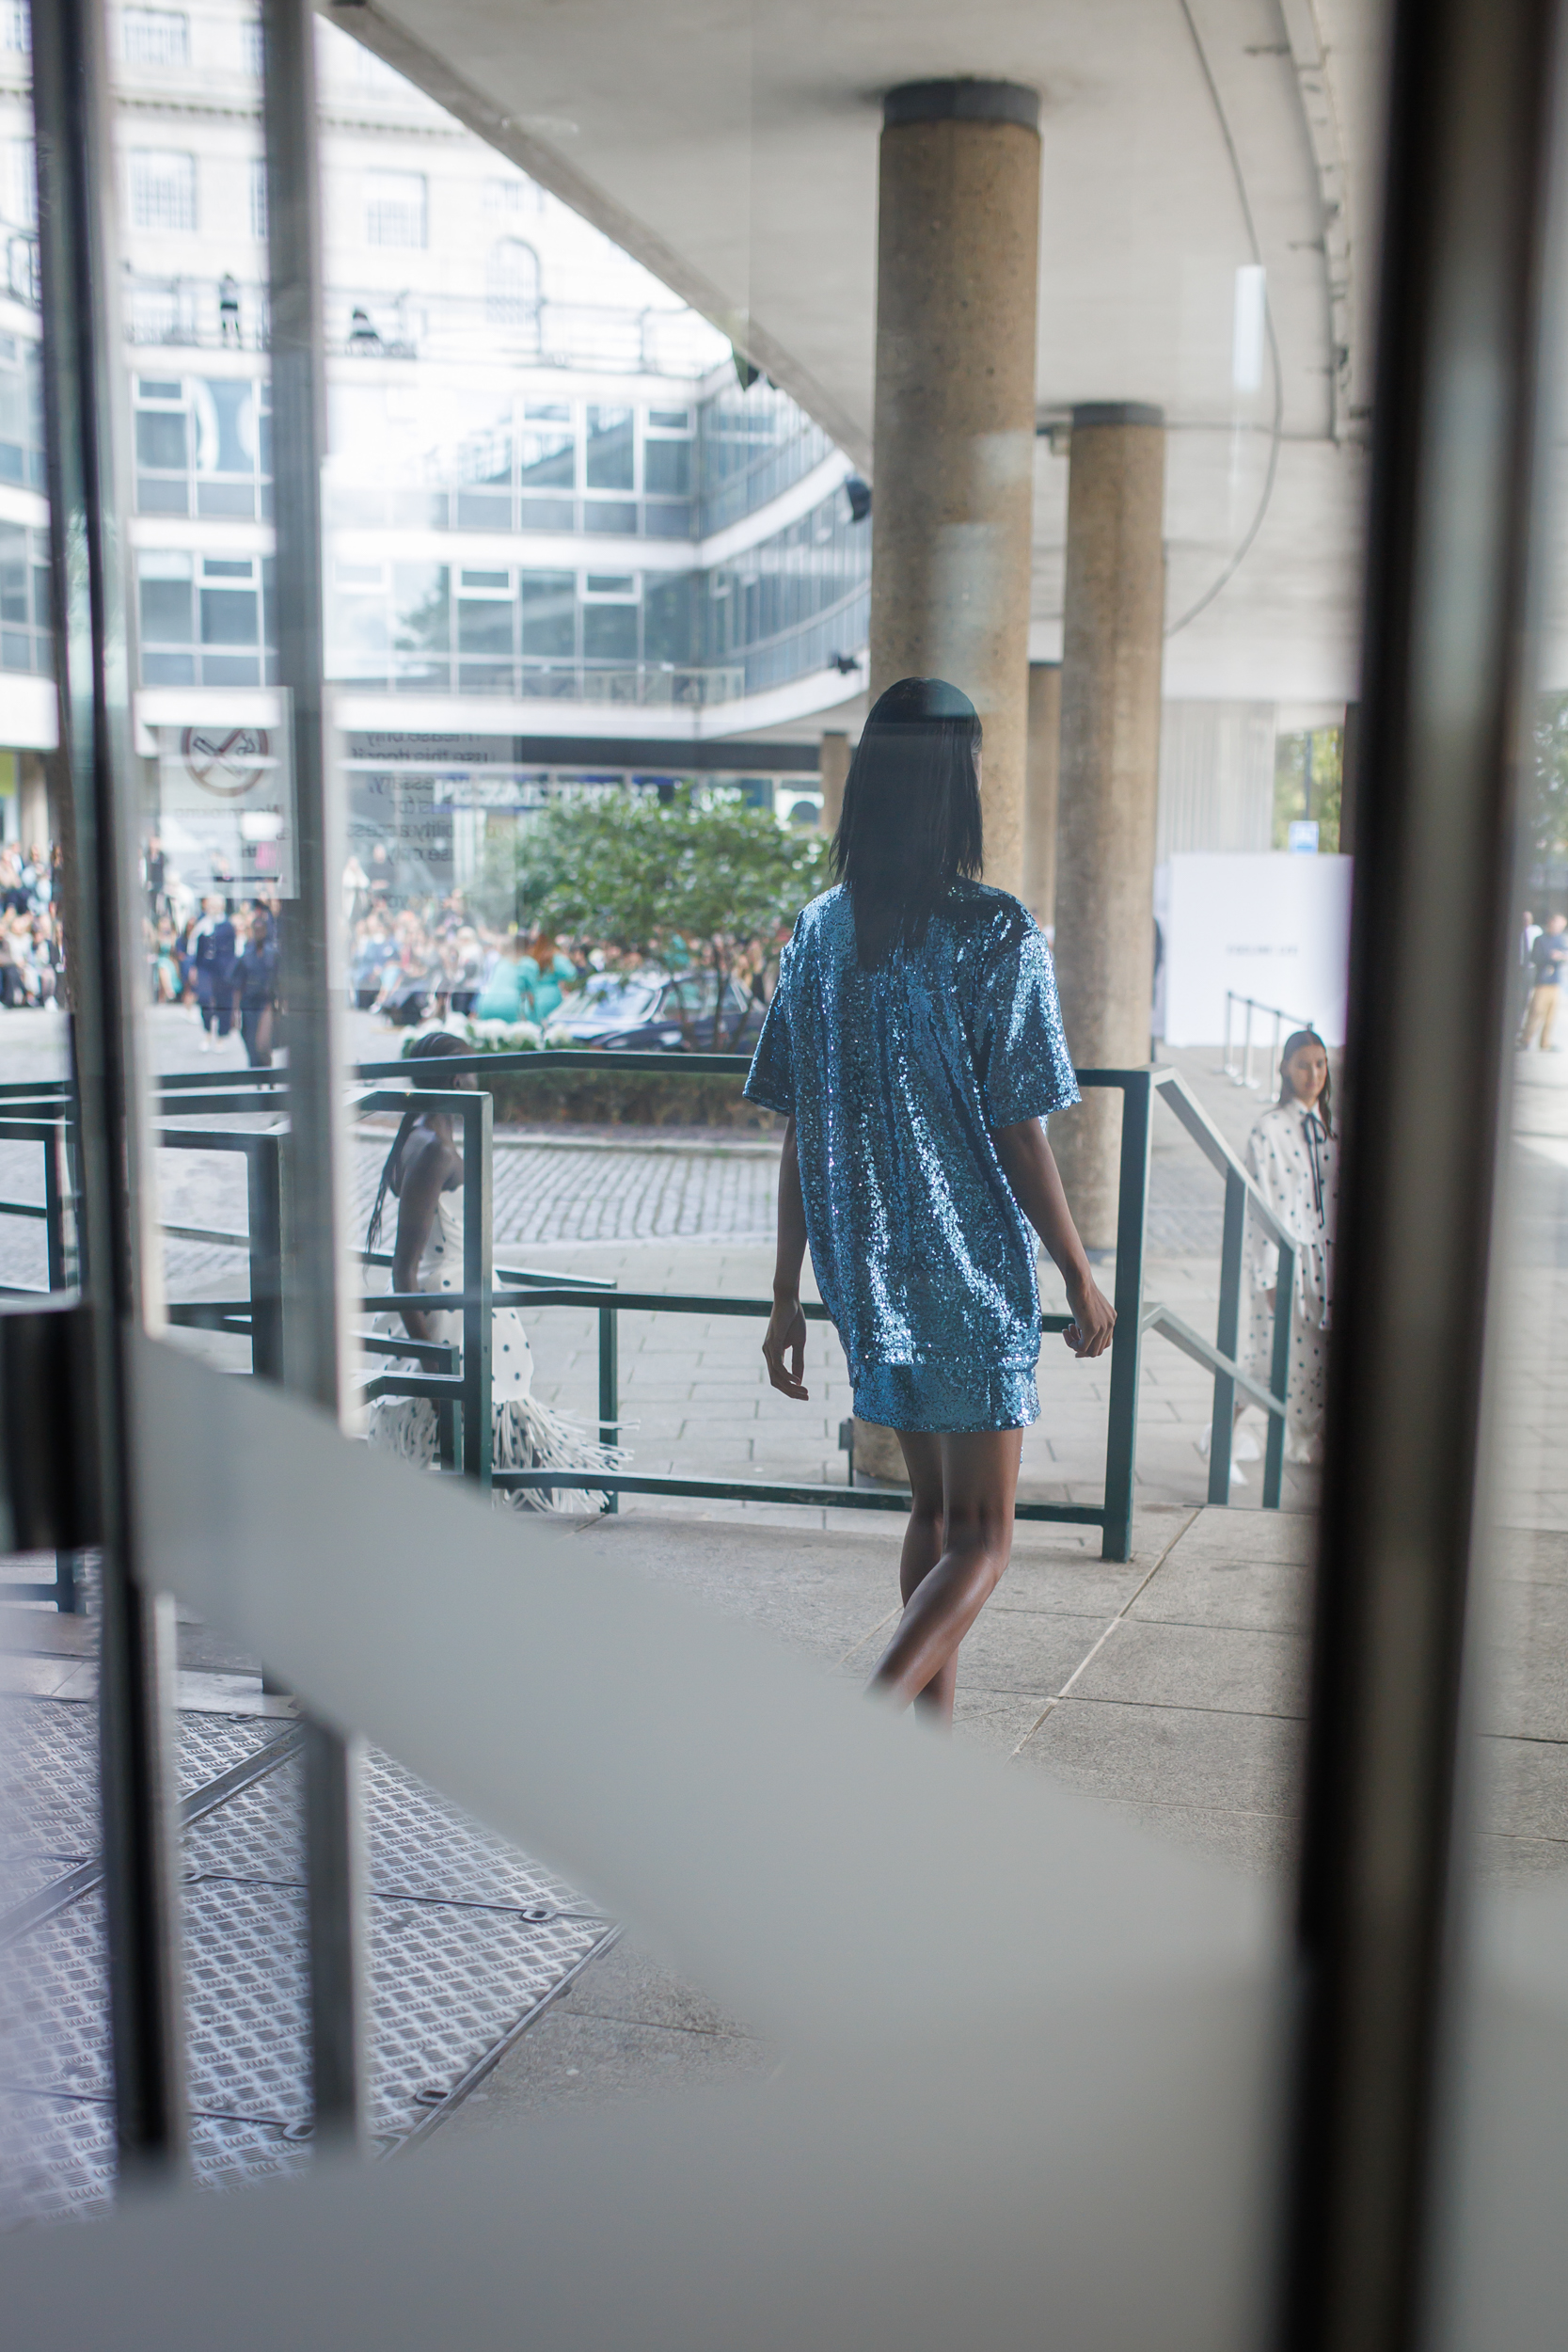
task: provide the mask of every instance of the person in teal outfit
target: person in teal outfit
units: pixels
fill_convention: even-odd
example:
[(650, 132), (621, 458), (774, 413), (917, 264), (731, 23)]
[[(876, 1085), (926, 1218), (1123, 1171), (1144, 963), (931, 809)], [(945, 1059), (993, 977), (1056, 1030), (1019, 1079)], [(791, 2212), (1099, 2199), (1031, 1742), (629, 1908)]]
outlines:
[(495, 965), (474, 1003), (471, 1017), (478, 1021), (495, 1021), (514, 1024), (531, 1017), (529, 975), (532, 961), (525, 956), (522, 939), (515, 935), (506, 942)]
[(554, 940), (540, 932), (535, 936), (530, 952), (521, 959), (521, 966), (531, 1009), (526, 1016), (543, 1025), (562, 1003), (564, 987), (573, 984), (578, 977), (575, 965), (559, 949)]

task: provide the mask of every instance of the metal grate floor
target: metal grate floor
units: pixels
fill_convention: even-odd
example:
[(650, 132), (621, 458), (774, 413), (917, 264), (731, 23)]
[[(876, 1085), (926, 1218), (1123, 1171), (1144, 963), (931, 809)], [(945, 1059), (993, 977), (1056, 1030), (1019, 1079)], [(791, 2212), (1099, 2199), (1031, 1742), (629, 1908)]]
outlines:
[[(372, 2061), (371, 2124), (378, 2149), (388, 2153), (433, 2122), (483, 2063), (613, 1931), (561, 1881), (475, 1824), (386, 1757), (372, 1755), (365, 1771)], [(226, 2186), (301, 2169), (309, 2159), (300, 1763), (279, 1721), (182, 1714), (179, 1785), (185, 1799), (282, 1739), (285, 1758), (188, 1824), (182, 1835), (184, 2004), (192, 2174), (200, 2185)], [(9, 1704), (0, 1729), (0, 2228), (103, 2208), (113, 2196), (114, 2151), (102, 1889), (90, 1883), (46, 1917), (24, 1922), (16, 1909), (93, 1859), (97, 1813), (95, 1709), (80, 1703), (30, 1698)]]

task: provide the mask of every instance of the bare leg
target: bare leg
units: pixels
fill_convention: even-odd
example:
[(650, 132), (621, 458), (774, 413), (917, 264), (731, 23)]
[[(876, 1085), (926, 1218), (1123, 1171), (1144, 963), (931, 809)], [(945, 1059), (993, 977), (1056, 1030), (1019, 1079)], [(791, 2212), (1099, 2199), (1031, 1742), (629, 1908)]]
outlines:
[[(935, 1565), (920, 1581), (906, 1604), (900, 1624), (869, 1688), (907, 1706), (950, 1671), (955, 1681), (958, 1648), (1005, 1570), (1009, 1557), (1022, 1436), (1021, 1430), (944, 1434), (939, 1438), (943, 1484), (944, 1548)], [(927, 1702), (951, 1711), (951, 1689)]]
[[(905, 1458), (913, 1502), (904, 1541), (900, 1567), (900, 1595), (906, 1607), (924, 1580), (937, 1567), (944, 1547), (944, 1504), (941, 1439), (930, 1432), (895, 1432)], [(916, 1696), (915, 1704), (942, 1723), (951, 1722), (957, 1677), (956, 1655)]]

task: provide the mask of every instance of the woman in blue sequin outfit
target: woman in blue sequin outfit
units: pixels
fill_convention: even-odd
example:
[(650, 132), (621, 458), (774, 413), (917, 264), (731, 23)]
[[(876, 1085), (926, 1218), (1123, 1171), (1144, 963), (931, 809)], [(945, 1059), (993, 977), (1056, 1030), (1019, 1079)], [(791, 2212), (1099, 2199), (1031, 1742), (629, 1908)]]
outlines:
[(1039, 1310), (1032, 1225), (1063, 1274), (1073, 1318), (1066, 1342), (1078, 1357), (1098, 1357), (1110, 1343), (1115, 1313), (1095, 1284), (1041, 1123), (1047, 1113), (1080, 1100), (1063, 1033), (1050, 948), (1017, 899), (981, 883), (980, 722), (968, 697), (941, 680), (905, 679), (884, 692), (871, 711), (849, 771), (834, 851), (839, 882), (800, 914), (744, 1090), (788, 1120), (782, 1159), (773, 1310), (763, 1349), (773, 1387), (802, 1402), (806, 1329), (798, 1289), (806, 1248), (849, 1362), (857, 1416), (897, 1432), (914, 1500), (901, 1561), (902, 1618), (871, 1689), (951, 1721), (959, 1645), (1008, 1564), (1022, 1428), (1038, 1418)]

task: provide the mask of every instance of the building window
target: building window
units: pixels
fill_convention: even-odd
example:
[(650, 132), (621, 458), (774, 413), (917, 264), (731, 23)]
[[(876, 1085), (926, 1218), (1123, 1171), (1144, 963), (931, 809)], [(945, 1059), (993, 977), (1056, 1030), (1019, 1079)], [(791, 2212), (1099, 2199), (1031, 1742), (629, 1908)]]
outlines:
[(589, 489), (630, 491), (634, 486), (634, 460), (633, 413), (628, 407), (594, 405), (589, 407), (587, 420), (586, 481)]
[(123, 55), (128, 65), (156, 70), (183, 69), (190, 64), (188, 18), (183, 12), (135, 8), (122, 11)]
[(48, 675), (52, 669), (46, 534), (10, 523), (0, 523), (0, 670)]
[(262, 25), (259, 17), (244, 20), (239, 29), (243, 71), (252, 77), (261, 80), (264, 73), (264, 41)]
[(540, 263), (533, 248), (519, 239), (504, 238), (492, 246), (486, 272), (486, 312), (489, 325), (513, 330), (536, 325), (540, 294)]
[(543, 192), (530, 180), (519, 176), (512, 179), (491, 178), (484, 183), (483, 206), (486, 214), (499, 218), (522, 218), (539, 214), (543, 208)]
[(29, 0), (0, 0), (0, 50), (16, 54), (31, 55), (31, 27)]
[(257, 243), (265, 244), (268, 236), (268, 189), (266, 165), (263, 157), (251, 158), (249, 171), (249, 214), (251, 236)]
[(44, 487), (43, 432), (43, 404), (40, 345), (8, 335), (0, 335), (0, 480), (38, 489)]
[(523, 654), (527, 656), (572, 662), (576, 654), (577, 581), (573, 574), (524, 573), (520, 580)]
[(365, 174), (366, 241), (373, 246), (423, 248), (427, 241), (427, 183), (423, 174), (372, 171)]
[(132, 215), (135, 228), (151, 231), (193, 233), (197, 229), (196, 160), (192, 154), (167, 151), (137, 151), (131, 154)]
[(398, 97), (407, 95), (411, 87), (396, 69), (363, 43), (357, 43), (355, 59), (355, 79), (359, 89), (368, 93)]
[(30, 139), (17, 139), (7, 142), (5, 155), (4, 195), (5, 217), (9, 224), (33, 231), (38, 226), (38, 206), (35, 143)]

